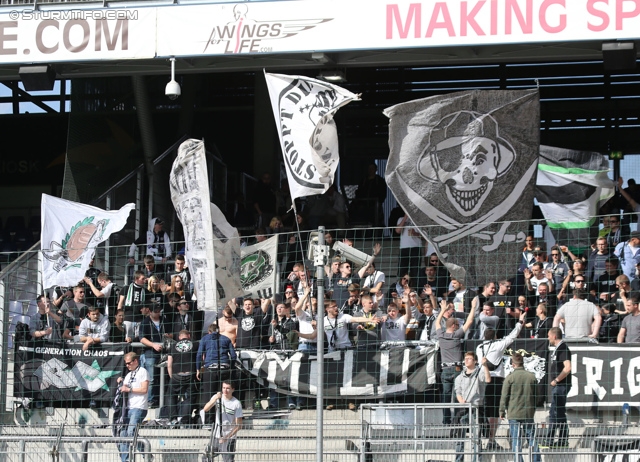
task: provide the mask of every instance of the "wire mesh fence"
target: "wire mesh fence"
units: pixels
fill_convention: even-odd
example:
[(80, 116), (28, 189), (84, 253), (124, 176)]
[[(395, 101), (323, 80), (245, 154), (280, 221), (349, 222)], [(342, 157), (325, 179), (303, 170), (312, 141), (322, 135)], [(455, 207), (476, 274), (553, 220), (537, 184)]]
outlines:
[[(509, 357), (516, 352), (524, 356), (524, 366), (536, 379), (535, 403), (537, 432), (549, 424), (548, 411), (556, 408), (552, 383), (562, 371), (547, 337), (555, 318), (564, 330), (564, 344), (569, 346), (572, 383), (566, 388), (570, 447), (581, 449), (576, 457), (588, 457), (594, 438), (628, 435), (635, 427), (596, 426), (590, 423), (621, 420), (623, 412), (634, 422), (638, 420), (637, 377), (639, 346), (634, 346), (634, 324), (622, 324), (624, 318), (635, 319), (638, 306), (631, 303), (638, 279), (604, 229), (592, 249), (544, 239), (538, 223), (530, 222), (532, 232), (513, 253), (496, 251), (491, 263), (505, 275), (478, 288), (451, 277), (431, 248), (418, 238), (416, 248), (408, 247), (395, 228), (333, 230), (324, 235), (332, 247), (323, 285), (335, 308), (327, 307), (325, 322), (326, 353), (324, 366), (325, 414), (325, 460), (455, 460), (457, 443), (464, 442), (461, 452), (471, 457), (476, 447), (509, 447), (508, 424), (495, 425), (503, 410), (509, 417), (508, 402), (501, 404), (503, 382), (513, 370)], [(52, 311), (59, 311), (60, 322), (49, 323), (44, 304), (35, 300), (42, 292), (38, 251), (27, 252), (2, 274), (3, 338), (2, 384), (6, 410), (17, 427), (4, 427), (3, 436), (16, 436), (16, 441), (3, 441), (7, 459), (30, 460), (29, 441), (19, 439), (32, 431), (53, 438), (52, 432), (64, 423), (64, 437), (109, 437), (114, 416), (112, 408), (119, 377), (127, 377), (126, 353), (135, 352), (149, 379), (148, 413), (137, 434), (161, 460), (200, 460), (207, 455), (209, 425), (215, 426), (215, 408), (199, 414), (227, 379), (243, 408), (243, 425), (237, 436), (236, 460), (312, 460), (315, 453), (315, 418), (318, 366), (314, 345), (317, 284), (309, 252), (313, 234), (290, 232), (265, 231), (278, 236), (278, 251), (274, 258), (278, 278), (272, 301), (237, 299), (215, 313), (197, 311), (197, 294), (192, 293), (187, 274), (170, 262), (129, 261), (130, 245), (99, 248), (88, 281), (75, 288), (46, 288)], [(132, 343), (107, 342), (93, 347), (78, 341), (78, 326), (87, 314), (84, 305), (96, 306), (112, 325), (108, 335), (131, 334), (116, 315), (118, 306), (127, 307), (126, 289), (135, 283), (136, 270), (144, 276), (145, 302), (134, 306), (147, 319), (164, 319), (159, 336), (143, 328), (131, 331)], [(463, 355), (450, 362), (451, 345), (438, 336), (446, 327), (449, 318), (454, 330), (463, 329), (458, 350), (483, 354), (484, 339), (501, 348), (488, 384), (468, 383), (486, 410), (464, 432), (452, 433), (456, 412), (441, 404), (471, 400), (456, 379), (482, 367), (482, 361), (468, 365)], [(83, 460), (113, 460), (120, 455), (115, 442), (95, 440), (86, 459), (80, 441), (67, 441), (56, 446), (58, 453)], [(383, 414), (360, 421), (368, 404), (381, 402), (389, 406), (439, 404), (411, 422), (402, 421), (410, 408), (378, 411)], [(209, 326), (217, 322), (221, 334), (216, 341), (235, 343), (237, 360), (223, 365), (206, 354), (222, 352), (219, 345), (205, 342)], [(583, 300), (592, 304), (589, 320), (570, 310), (573, 289), (586, 287)], [(180, 330), (191, 331), (189, 351), (177, 351)], [(99, 273), (109, 273), (113, 293), (103, 296)], [(48, 455), (54, 443), (44, 439), (34, 442)], [(622, 243), (634, 240), (630, 230), (616, 234)], [(242, 237), (247, 246), (260, 240), (261, 236)], [(179, 255), (183, 243), (172, 243), (172, 255)], [(309, 280), (311, 298), (306, 300), (304, 279)], [(157, 353), (141, 340), (161, 344)], [(59, 337), (42, 332), (58, 328)], [(493, 329), (496, 339), (486, 337)]]

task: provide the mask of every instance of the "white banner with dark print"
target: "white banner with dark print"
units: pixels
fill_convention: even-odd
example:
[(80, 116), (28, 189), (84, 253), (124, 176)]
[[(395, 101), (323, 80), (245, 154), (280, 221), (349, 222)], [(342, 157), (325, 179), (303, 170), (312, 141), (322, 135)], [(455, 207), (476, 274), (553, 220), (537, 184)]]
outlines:
[(47, 289), (57, 285), (65, 287), (75, 286), (82, 280), (89, 266), (97, 245), (107, 240), (111, 234), (119, 231), (125, 226), (131, 211), (136, 208), (134, 203), (127, 204), (118, 210), (108, 211), (96, 207), (42, 194), (41, 209), (41, 249), (43, 256), (42, 264), (43, 288)]
[(503, 261), (503, 255), (519, 253), (526, 236), (531, 215), (539, 145), (539, 91), (474, 90), (416, 100), (388, 108), (383, 112), (390, 118), (389, 131), (390, 153), (386, 171), (386, 181), (398, 202), (425, 238), (433, 245), (441, 259), (454, 276), (465, 280), (467, 286), (481, 286), (488, 282), (510, 277), (511, 273)]
[[(436, 389), (436, 351), (434, 346), (417, 349), (401, 347), (378, 351), (374, 350), (358, 349), (332, 352), (324, 355), (324, 398), (329, 399), (357, 397), (379, 398), (391, 394), (413, 395)], [(311, 397), (317, 395), (317, 358), (300, 352), (284, 353), (275, 351), (241, 350), (239, 355), (244, 365), (259, 382), (282, 393)]]
[(97, 407), (109, 407), (117, 386), (117, 378), (124, 375), (124, 355), (132, 349), (128, 343), (105, 343), (86, 351), (82, 351), (82, 344), (75, 344), (27, 341), (16, 345), (15, 358), (13, 396), (17, 398), (28, 398), (42, 402), (47, 406), (66, 408), (89, 407), (91, 399), (96, 402)]
[(185, 256), (198, 300), (198, 310), (218, 310), (218, 301), (215, 268), (215, 253), (212, 243), (214, 239), (211, 214), (209, 184), (204, 142), (200, 140), (190, 139), (181, 144), (178, 150), (178, 155), (173, 163), (169, 181), (172, 201), (178, 217), (183, 226), (185, 241)]
[(542, 212), (556, 242), (563, 244), (571, 243), (574, 252), (588, 248), (598, 235), (598, 223), (596, 217), (601, 206), (614, 195), (615, 189), (613, 181), (608, 177), (609, 169), (609, 159), (600, 153), (565, 149), (541, 145), (535, 196)]
[(300, 197), (325, 193), (332, 184), (339, 161), (337, 129), (333, 118), (338, 109), (354, 100), (360, 100), (359, 96), (330, 83), (303, 76), (292, 76), (277, 74), (270, 74), (265, 72), (265, 76), (280, 140), (292, 200)]
[(217, 290), (217, 299), (219, 304), (222, 305), (232, 298), (239, 297), (244, 294), (241, 284), (240, 272), (241, 260), (240, 242), (238, 230), (230, 225), (222, 212), (215, 204), (211, 203), (210, 205), (212, 220), (213, 235), (214, 237), (213, 244), (215, 256), (215, 267)]
[(263, 241), (241, 249), (241, 257), (240, 280), (245, 297), (260, 298), (271, 298), (275, 294), (277, 286), (277, 262), (278, 236), (276, 235)]

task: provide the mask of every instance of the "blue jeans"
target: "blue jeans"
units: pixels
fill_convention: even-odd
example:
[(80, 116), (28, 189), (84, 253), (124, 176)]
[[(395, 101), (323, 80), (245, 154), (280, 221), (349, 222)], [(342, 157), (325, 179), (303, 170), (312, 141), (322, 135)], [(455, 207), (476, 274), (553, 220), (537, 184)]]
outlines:
[[(456, 367), (443, 367), (441, 375), (442, 389), (442, 403), (444, 404), (454, 402), (453, 392), (455, 379), (461, 372), (456, 370)], [(447, 425), (451, 424), (451, 409), (445, 408), (443, 411), (443, 424)]]
[[(143, 421), (147, 414), (147, 410), (143, 409), (128, 409), (128, 425), (126, 429), (121, 436), (133, 437), (135, 433), (136, 426)], [(129, 443), (119, 443), (119, 448), (122, 462), (127, 462), (129, 458)], [(139, 442), (137, 448), (139, 452), (143, 447)]]
[(158, 393), (157, 388), (154, 384), (154, 378), (156, 369), (155, 367), (156, 359), (154, 355), (149, 354), (142, 354), (140, 357), (140, 363), (142, 367), (144, 367), (148, 374), (149, 379), (148, 390), (148, 401), (151, 402), (153, 401), (157, 403), (157, 398), (156, 394)]
[(311, 354), (316, 354), (317, 352), (317, 345), (316, 343), (300, 342), (298, 345), (298, 351), (299, 351)]
[(472, 441), (472, 448), (473, 454), (472, 461), (474, 462), (482, 460), (482, 448), (480, 436), (480, 430), (476, 425), (476, 421), (475, 417), (479, 409), (475, 408), (472, 410), (473, 414), (473, 424), (472, 431), (478, 432), (474, 435), (467, 435), (469, 420), (469, 415), (467, 410), (457, 409), (457, 413), (464, 413), (460, 417), (459, 421), (455, 423), (458, 427), (453, 430), (455, 437), (462, 440), (456, 442), (456, 448), (455, 446), (456, 455), (455, 462), (463, 462), (465, 453), (464, 452), (465, 439)]
[(511, 439), (511, 446), (514, 453), (514, 460), (517, 462), (523, 462), (522, 451), (522, 439), (523, 435), (527, 440), (531, 449), (532, 447), (533, 455), (532, 462), (541, 462), (541, 457), (536, 439), (536, 428), (533, 419), (515, 420), (509, 419), (509, 428)]
[(568, 389), (567, 385), (558, 385), (552, 388), (552, 397), (549, 415), (549, 428), (546, 439), (547, 446), (553, 444), (557, 431), (558, 435), (558, 444), (564, 445), (568, 443), (568, 432), (566, 412), (566, 405)]

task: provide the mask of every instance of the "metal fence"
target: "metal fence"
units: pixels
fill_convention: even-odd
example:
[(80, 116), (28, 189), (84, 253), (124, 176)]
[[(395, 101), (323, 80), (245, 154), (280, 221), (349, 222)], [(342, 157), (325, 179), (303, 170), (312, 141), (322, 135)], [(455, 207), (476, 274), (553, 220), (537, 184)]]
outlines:
[[(210, 430), (195, 426), (172, 428), (151, 424), (140, 426), (133, 437), (114, 437), (112, 427), (89, 424), (78, 425), (52, 424), (25, 427), (3, 426), (0, 436), (0, 460), (15, 461), (118, 461), (122, 452), (131, 452), (131, 460), (150, 460), (175, 462), (225, 460), (233, 454), (236, 461), (315, 461), (316, 429), (312, 422), (314, 412), (306, 411), (301, 414), (285, 414), (275, 418), (263, 419), (248, 413), (237, 436), (236, 447), (233, 453), (220, 452)], [(509, 435), (509, 425), (504, 421), (497, 431), (498, 448), (487, 449), (487, 439), (482, 436), (482, 426), (475, 422), (468, 425), (442, 425), (439, 421), (442, 407), (437, 405), (422, 405), (364, 404), (360, 410), (360, 421), (348, 414), (334, 414), (327, 419), (324, 430), (324, 461), (366, 462), (373, 461), (395, 462), (484, 460), (509, 461), (516, 457), (513, 435)], [(607, 422), (600, 425), (570, 422), (568, 446), (560, 448), (544, 447), (544, 438), (547, 429), (543, 413), (539, 412), (531, 440), (522, 439), (519, 453), (527, 462), (537, 460), (538, 455), (546, 461), (574, 462), (635, 461), (640, 457), (640, 428), (620, 422)]]

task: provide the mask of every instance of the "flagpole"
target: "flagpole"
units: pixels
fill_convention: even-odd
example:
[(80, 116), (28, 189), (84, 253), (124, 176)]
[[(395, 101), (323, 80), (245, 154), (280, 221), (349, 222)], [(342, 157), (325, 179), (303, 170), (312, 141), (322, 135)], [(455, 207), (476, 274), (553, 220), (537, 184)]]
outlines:
[[(317, 385), (316, 440), (316, 462), (323, 462), (323, 414), (324, 408), (323, 404), (324, 372), (324, 314), (325, 310), (324, 305), (324, 275), (325, 269), (320, 256), (321, 249), (325, 245), (324, 238), (325, 228), (319, 225), (318, 232), (318, 238), (316, 255), (315, 259), (317, 288), (317, 302), (318, 306), (317, 313), (317, 322), (316, 326), (317, 334)], [(313, 315), (313, 310), (311, 306), (311, 312)]]

